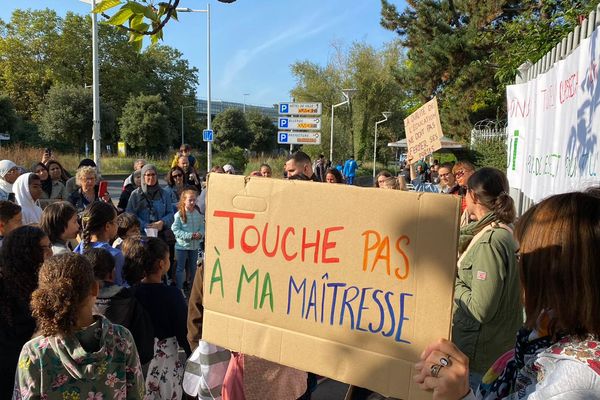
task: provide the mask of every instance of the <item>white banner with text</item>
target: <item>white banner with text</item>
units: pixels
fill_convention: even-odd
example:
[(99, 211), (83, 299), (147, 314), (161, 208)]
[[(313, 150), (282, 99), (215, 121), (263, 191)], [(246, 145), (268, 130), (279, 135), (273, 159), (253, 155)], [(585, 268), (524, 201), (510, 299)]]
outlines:
[(584, 189), (600, 183), (600, 92), (598, 88), (598, 70), (600, 59), (600, 39), (597, 29), (590, 37), (586, 39), (565, 59), (558, 62), (547, 72), (528, 82), (507, 87), (508, 133), (508, 161), (507, 174), (510, 186), (521, 190), (523, 194), (535, 202), (554, 194)]

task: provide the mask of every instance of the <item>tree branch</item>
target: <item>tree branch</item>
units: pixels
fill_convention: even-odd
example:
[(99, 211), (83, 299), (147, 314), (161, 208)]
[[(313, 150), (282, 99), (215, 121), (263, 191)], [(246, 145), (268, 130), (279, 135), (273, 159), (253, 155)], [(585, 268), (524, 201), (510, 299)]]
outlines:
[[(154, 29), (150, 31), (139, 31), (128, 27), (124, 25), (116, 25), (116, 26), (125, 30), (129, 32), (135, 33), (141, 35), (146, 35), (150, 36), (154, 35), (163, 29), (163, 28), (167, 23), (170, 19), (173, 13), (176, 9), (178, 5), (180, 0), (169, 0), (169, 4), (168, 9), (165, 15), (165, 17)], [(102, 17), (107, 18), (105, 19), (110, 19), (110, 16), (105, 13), (101, 13)]]

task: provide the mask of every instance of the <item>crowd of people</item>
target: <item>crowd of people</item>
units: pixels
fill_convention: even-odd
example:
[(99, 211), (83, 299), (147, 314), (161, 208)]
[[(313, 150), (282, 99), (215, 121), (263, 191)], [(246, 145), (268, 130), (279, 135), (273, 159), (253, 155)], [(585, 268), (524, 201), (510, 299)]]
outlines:
[[(178, 353), (191, 354), (202, 337), (203, 242), (205, 231), (205, 190), (189, 146), (183, 145), (175, 156), (162, 188), (156, 167), (140, 159), (134, 163), (134, 171), (123, 183), (122, 193), (116, 206), (101, 183), (92, 160), (82, 160), (73, 178), (48, 153), (26, 173), (8, 159), (0, 162), (0, 399), (181, 399), (184, 368)], [(421, 388), (433, 391), (434, 399), (600, 399), (600, 220), (600, 188), (548, 197), (518, 219), (505, 173), (493, 168), (477, 168), (467, 161), (441, 165), (409, 160), (407, 169), (399, 176), (381, 170), (374, 181), (375, 188), (431, 192), (460, 198), (461, 216), (453, 304), (452, 341), (441, 339), (426, 348), (415, 367), (415, 381)], [(318, 379), (315, 375), (240, 353), (232, 353), (219, 394), (224, 399), (309, 399)], [(292, 154), (284, 165), (286, 179), (353, 185), (357, 166), (351, 157), (341, 169), (328, 167), (321, 155), (315, 163), (302, 151)], [(353, 387), (348, 398), (355, 400), (384, 398), (366, 389)], [(272, 168), (265, 163), (250, 176), (272, 178)], [(214, 166), (210, 173), (235, 173), (234, 166)]]

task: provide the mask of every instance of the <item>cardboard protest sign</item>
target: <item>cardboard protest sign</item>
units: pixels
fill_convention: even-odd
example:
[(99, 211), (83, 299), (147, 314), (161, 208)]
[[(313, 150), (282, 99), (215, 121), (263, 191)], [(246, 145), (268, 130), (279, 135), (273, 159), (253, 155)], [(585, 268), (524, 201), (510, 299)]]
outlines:
[(442, 147), (441, 143), (441, 139), (443, 135), (438, 111), (437, 98), (435, 97), (404, 119), (405, 130), (407, 141), (408, 150), (407, 159), (417, 161), (438, 150)]
[(209, 177), (207, 193), (203, 339), (227, 348), (373, 390), (383, 394), (403, 399), (430, 399), (430, 394), (419, 390), (412, 380), (413, 366), (425, 346), (436, 339), (449, 336), (456, 262), (459, 212), (458, 201), (454, 196), (426, 193), (416, 193), (307, 182), (214, 174)]

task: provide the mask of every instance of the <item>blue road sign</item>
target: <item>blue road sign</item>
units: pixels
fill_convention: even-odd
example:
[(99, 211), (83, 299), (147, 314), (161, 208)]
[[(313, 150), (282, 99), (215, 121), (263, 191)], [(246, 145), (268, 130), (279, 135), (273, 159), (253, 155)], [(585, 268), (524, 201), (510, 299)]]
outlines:
[(278, 121), (279, 121), (279, 128), (284, 129), (286, 129), (288, 127), (288, 123), (289, 119), (287, 118), (282, 118), (280, 117)]
[(208, 142), (213, 142), (213, 130), (209, 130), (205, 129), (204, 131), (203, 129), (203, 141)]
[(287, 114), (289, 111), (289, 107), (288, 103), (280, 103), (279, 106), (279, 113), (282, 114)]
[(283, 144), (288, 142), (288, 134), (286, 133), (280, 132), (279, 134), (279, 138), (278, 143)]

